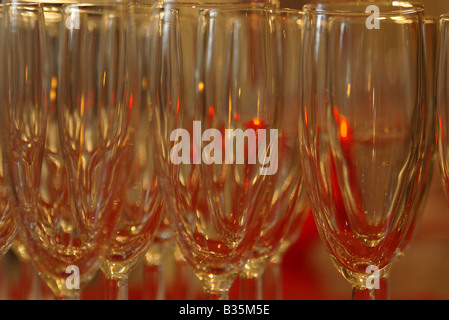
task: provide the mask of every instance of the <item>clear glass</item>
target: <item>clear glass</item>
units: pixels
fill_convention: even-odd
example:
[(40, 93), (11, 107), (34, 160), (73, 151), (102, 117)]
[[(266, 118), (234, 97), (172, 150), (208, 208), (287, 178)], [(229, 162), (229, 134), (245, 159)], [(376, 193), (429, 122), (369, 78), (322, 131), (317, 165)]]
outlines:
[[(58, 103), (58, 119), (63, 159), (67, 170), (71, 203), (78, 233), (83, 242), (90, 245), (90, 252), (98, 257), (96, 262), (101, 263), (117, 250), (114, 241), (122, 229), (118, 222), (128, 217), (129, 212), (121, 210), (126, 207), (128, 192), (128, 182), (132, 174), (136, 130), (136, 121), (139, 109), (134, 106), (132, 96), (126, 94), (129, 86), (126, 59), (126, 33), (127, 7), (123, 4), (75, 4), (63, 6), (60, 46), (60, 81)], [(126, 291), (120, 290), (120, 297), (127, 297), (127, 279), (110, 278), (111, 282)]]
[[(47, 43), (41, 47), (48, 49), (48, 74), (48, 79), (32, 81), (41, 86), (42, 102), (24, 106), (35, 107), (30, 110), (20, 110), (21, 105), (12, 105), (6, 116), (7, 139), (12, 143), (10, 157), (17, 164), (11, 174), (19, 204), (15, 221), (21, 226), (21, 240), (40, 275), (51, 289), (57, 299), (78, 299), (82, 289), (93, 277), (99, 269), (120, 212), (122, 195), (125, 191), (126, 177), (122, 173), (130, 167), (132, 135), (128, 134), (127, 123), (129, 108), (124, 106), (122, 82), (124, 74), (124, 32), (125, 20), (124, 11), (115, 6), (84, 7), (67, 5), (47, 16)], [(17, 138), (32, 135), (33, 144), (26, 158), (20, 158), (21, 150)], [(33, 74), (30, 65), (17, 79), (25, 79)], [(19, 49), (35, 57), (39, 49)], [(17, 73), (12, 71), (8, 76), (13, 78)], [(20, 39), (31, 39), (22, 35)]]
[(377, 4), (379, 8), (378, 29), (365, 11), (371, 2), (307, 5), (305, 10), (302, 64), (300, 128), (302, 163), (313, 213), (319, 233), (329, 252), (334, 265), (353, 287), (353, 298), (374, 298), (377, 280), (387, 275), (401, 249), (416, 215), (416, 208), (413, 204), (418, 193), (424, 191), (419, 182), (427, 145), (429, 117), (423, 95), (422, 44), (423, 10), (407, 3)]
[[(208, 144), (195, 138), (184, 141), (186, 161), (177, 164), (175, 153), (179, 140), (172, 134), (202, 135), (202, 130), (215, 129), (215, 133), (225, 132), (225, 129), (252, 129), (262, 134), (263, 130), (274, 128), (276, 123), (274, 100), (275, 88), (271, 47), (270, 11), (262, 9), (240, 9), (221, 8), (201, 11), (199, 23), (195, 16), (190, 21), (167, 21), (163, 28), (168, 33), (162, 37), (162, 73), (163, 85), (169, 84), (162, 90), (160, 108), (156, 114), (159, 131), (158, 137), (161, 186), (169, 218), (176, 234), (178, 247), (186, 262), (201, 281), (207, 299), (227, 299), (230, 287), (248, 259), (260, 233), (268, 197), (268, 185), (271, 175), (260, 175), (261, 163), (249, 164), (247, 160), (248, 153), (237, 155), (247, 159), (241, 164), (220, 164), (224, 158), (210, 164), (207, 158), (204, 163), (198, 163), (203, 154), (198, 150)], [(182, 77), (184, 59), (179, 56), (179, 47), (189, 43), (193, 45), (194, 73), (189, 74), (190, 78)], [(194, 30), (199, 26), (197, 41), (192, 42), (190, 37), (180, 36), (188, 22)], [(184, 95), (184, 81), (194, 80), (185, 86), (193, 87), (193, 95)], [(260, 135), (260, 142), (268, 137)], [(170, 18), (165, 11), (164, 19)], [(247, 72), (255, 72), (250, 77)], [(229, 156), (234, 157), (232, 149)]]
[[(1, 34), (2, 48), (8, 48), (1, 51), (1, 74), (2, 128), (3, 162), (8, 165), (1, 168), (7, 170), (2, 172), (14, 196), (9, 207), (14, 210), (15, 222), (20, 231), (19, 237), (23, 242), (27, 243), (29, 232), (33, 229), (37, 231), (36, 224), (33, 224), (33, 219), (28, 219), (27, 213), (33, 210), (36, 215), (35, 205), (39, 202), (35, 192), (39, 184), (38, 180), (43, 151), (45, 142), (48, 105), (49, 77), (49, 66), (47, 58), (47, 42), (45, 29), (43, 5), (33, 3), (19, 4), (18, 2), (1, 5)], [(17, 52), (24, 53), (19, 56)]]
[(299, 115), (299, 83), (302, 21), (303, 15), (301, 11), (285, 9), (274, 10), (271, 23), (274, 31), (273, 47), (280, 55), (276, 65), (278, 77), (276, 81), (280, 94), (276, 103), (277, 113), (279, 118), (278, 125), (281, 130), (279, 144), (278, 170), (273, 177), (272, 186), (273, 192), (272, 197), (259, 239), (254, 248), (251, 259), (247, 262), (239, 277), (240, 291), (240, 299), (247, 300), (263, 300), (263, 275), (271, 259), (277, 254), (284, 242), (289, 242), (288, 233), (290, 229), (300, 231), (307, 215), (309, 210), (306, 194), (306, 190), (303, 182), (302, 167), (297, 165), (300, 161), (298, 130), (297, 124)]
[(257, 0), (253, 1), (249, 0), (240, 1), (232, 0), (204, 0), (197, 2), (193, 2), (190, 0), (185, 1), (183, 0), (136, 0), (135, 3), (142, 4), (150, 4), (156, 6), (169, 6), (188, 5), (204, 7), (208, 7), (210, 8), (225, 5), (231, 5), (257, 7), (263, 7), (270, 8), (279, 7), (279, 0), (268, 0), (270, 1), (262, 0)]

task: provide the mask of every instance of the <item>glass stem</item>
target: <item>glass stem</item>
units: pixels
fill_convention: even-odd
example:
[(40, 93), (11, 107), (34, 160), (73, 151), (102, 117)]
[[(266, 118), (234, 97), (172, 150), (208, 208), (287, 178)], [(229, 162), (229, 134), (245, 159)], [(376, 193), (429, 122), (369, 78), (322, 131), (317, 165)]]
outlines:
[(211, 291), (205, 290), (205, 300), (229, 300), (229, 290), (219, 290)]
[(21, 282), (19, 287), (20, 289), (20, 297), (27, 300), (41, 300), (40, 283), (40, 278), (37, 272), (31, 263), (27, 261), (20, 261), (20, 280)]
[(206, 300), (229, 300), (229, 294), (230, 288), (235, 279), (237, 275), (234, 273), (230, 274), (212, 275), (210, 274), (203, 277), (199, 277), (202, 283), (202, 286)]
[(160, 265), (152, 265), (146, 264), (144, 268), (144, 279), (145, 287), (144, 296), (145, 300), (164, 300), (166, 297), (165, 289), (164, 272), (164, 268)]
[(239, 296), (240, 300), (262, 300), (263, 292), (263, 284), (262, 277), (258, 276), (259, 277), (251, 277), (247, 278), (239, 276)]
[(271, 279), (272, 285), (270, 288), (273, 288), (275, 296), (275, 300), (282, 300), (283, 294), (283, 288), (282, 267), (282, 261), (278, 262), (272, 263), (269, 263), (270, 272), (271, 270), (272, 274)]
[(31, 286), (30, 291), (28, 296), (28, 300), (42, 300), (41, 287), (40, 277), (36, 270), (35, 270), (33, 266), (32, 271), (32, 275)]
[(54, 295), (54, 300), (81, 300), (80, 293), (78, 291), (80, 290), (73, 290), (73, 293), (70, 295), (64, 296), (66, 295), (60, 294), (62, 295)]
[(126, 277), (122, 277), (117, 279), (112, 278), (107, 280), (108, 284), (107, 283), (106, 299), (109, 300), (128, 300), (128, 278)]
[(353, 287), (352, 292), (352, 300), (375, 300), (375, 289), (369, 289), (358, 287)]
[(385, 276), (379, 279), (379, 286), (373, 289), (369, 289), (357, 287), (353, 287), (352, 296), (353, 300), (390, 300), (390, 284), (389, 275), (385, 275)]
[(376, 300), (389, 300), (390, 298), (390, 282), (389, 275), (383, 276), (385, 277), (380, 278), (380, 286), (379, 290), (376, 290)]

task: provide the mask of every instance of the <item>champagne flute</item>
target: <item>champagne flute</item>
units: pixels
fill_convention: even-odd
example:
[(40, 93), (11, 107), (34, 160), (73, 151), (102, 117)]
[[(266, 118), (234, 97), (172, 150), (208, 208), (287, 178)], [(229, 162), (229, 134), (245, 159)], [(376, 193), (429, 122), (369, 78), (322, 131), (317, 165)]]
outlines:
[[(154, 80), (153, 71), (156, 54), (152, 50), (151, 44), (155, 41), (158, 30), (158, 21), (161, 9), (153, 11), (153, 7), (132, 5), (128, 9), (126, 54), (128, 75), (126, 79), (127, 105), (139, 111), (133, 113), (139, 115), (136, 125), (136, 137), (134, 145), (134, 154), (128, 175), (128, 186), (124, 197), (122, 213), (117, 226), (102, 267), (104, 273), (111, 283), (108, 299), (128, 299), (128, 279), (131, 272), (144, 257), (153, 243), (162, 217), (162, 203), (153, 160), (152, 135), (154, 135), (154, 127), (152, 115), (153, 102), (148, 103), (154, 98)], [(147, 64), (151, 65), (147, 69)]]
[[(24, 117), (21, 126), (16, 126), (18, 114), (34, 114), (29, 111), (19, 113), (21, 104), (10, 105), (6, 113), (6, 140), (11, 142), (10, 161), (17, 163), (12, 171), (12, 180), (19, 203), (16, 219), (21, 231), (21, 240), (40, 275), (58, 299), (79, 299), (82, 287), (94, 277), (100, 266), (119, 215), (121, 199), (126, 181), (124, 176), (116, 173), (128, 168), (133, 134), (127, 131), (128, 107), (123, 107), (121, 80), (124, 73), (123, 37), (125, 23), (124, 6), (98, 6), (64, 5), (61, 12), (58, 63), (59, 72), (56, 78), (54, 67), (50, 66), (51, 81), (40, 81), (41, 85), (48, 84), (47, 96), (50, 108), (36, 103), (35, 116)], [(21, 158), (16, 136), (20, 137), (34, 133), (34, 158)], [(52, 105), (51, 100), (55, 97), (50, 89), (57, 90), (56, 103)], [(13, 79), (18, 73), (11, 72), (7, 75)], [(109, 65), (112, 70), (102, 70), (103, 65)], [(90, 72), (101, 71), (101, 77)], [(30, 55), (36, 55), (37, 50), (30, 50)], [(96, 90), (96, 84), (103, 90)]]
[[(187, 1), (168, 1), (153, 2), (153, 5), (165, 8), (165, 10), (175, 10), (178, 12), (177, 17), (180, 28), (180, 45), (182, 64), (183, 90), (183, 102), (186, 110), (194, 110), (195, 100), (195, 65), (197, 42), (197, 33), (199, 17), (201, 11), (210, 8), (234, 8), (238, 7), (242, 8), (251, 7), (269, 7), (273, 4), (263, 1), (258, 1), (250, 2), (244, 1), (240, 2), (228, 1), (219, 2), (209, 1), (198, 3)], [(203, 207), (207, 206), (205, 199), (205, 189), (197, 187), (198, 199), (203, 199)], [(151, 265), (158, 261), (151, 258), (160, 254), (151, 251), (147, 257), (151, 259), (148, 267), (154, 269)], [(184, 269), (184, 263), (179, 261), (175, 255), (175, 259), (178, 263), (175, 265), (181, 269), (179, 273), (185, 273)], [(192, 287), (190, 279), (186, 279), (186, 287)], [(195, 182), (198, 186), (202, 184), (200, 176)]]
[(279, 117), (279, 126), (280, 130), (279, 141), (280, 148), (278, 160), (279, 164), (277, 173), (273, 177), (273, 196), (258, 241), (254, 247), (252, 255), (239, 276), (240, 299), (249, 300), (256, 299), (260, 301), (263, 297), (262, 286), (264, 272), (269, 262), (281, 247), (283, 242), (288, 242), (287, 236), (289, 229), (300, 230), (308, 213), (308, 206), (301, 168), (298, 164), (300, 160), (298, 130), (297, 123), (299, 116), (299, 87), (301, 34), (303, 13), (297, 10), (287, 9), (278, 9), (273, 15), (272, 23), (274, 30), (273, 46), (279, 53), (280, 57), (277, 61), (277, 84), (280, 93), (276, 106)]
[[(162, 300), (166, 293), (163, 262), (170, 255), (175, 261), (176, 274), (183, 274), (184, 264), (176, 259), (175, 251), (176, 241), (166, 212), (161, 222), (156, 239), (145, 257), (144, 276), (150, 282), (145, 288), (145, 295), (149, 298), (154, 297), (159, 300)], [(163, 8), (168, 11), (175, 11), (181, 25), (182, 33), (182, 59), (189, 62), (183, 64), (184, 72), (182, 73), (184, 77), (190, 79), (186, 82), (193, 86), (194, 51), (196, 40), (196, 26), (190, 20), (196, 18), (200, 9), (204, 5), (199, 3), (170, 2), (156, 1), (138, 1), (139, 4), (143, 3), (146, 5), (151, 4), (155, 7)], [(178, 277), (177, 284), (180, 280), (188, 282), (190, 280), (183, 277)], [(192, 95), (193, 87), (185, 91), (187, 95)], [(191, 287), (188, 283), (186, 286)], [(178, 283), (177, 287), (181, 287)]]
[[(160, 16), (158, 21), (160, 30), (165, 30), (164, 34), (170, 34), (170, 38), (174, 33), (174, 25), (180, 23), (183, 33), (182, 50), (181, 48), (180, 39), (176, 38), (174, 42), (165, 47), (167, 55), (161, 56), (154, 55), (162, 52), (162, 39), (158, 33), (155, 34), (160, 38), (154, 38), (155, 32), (149, 32), (145, 40), (145, 33), (141, 33), (141, 37), (140, 41), (142, 45), (139, 50), (139, 55), (154, 63), (147, 63), (143, 68), (142, 76), (151, 84), (150, 90), (146, 91), (147, 97), (142, 100), (155, 104), (160, 102), (158, 100), (160, 96), (158, 92), (162, 87), (156, 85), (160, 78), (161, 72), (157, 68), (163, 61), (167, 61), (167, 68), (174, 68), (169, 71), (175, 73), (180, 76), (186, 74), (177, 68), (177, 61), (172, 61), (168, 62), (168, 60), (176, 56), (179, 52), (171, 50), (173, 44), (180, 45), (174, 49), (184, 53), (178, 57), (193, 64), (194, 60), (193, 51), (196, 41), (196, 26), (192, 21), (197, 18), (192, 16), (190, 11), (183, 9), (191, 7), (182, 5), (182, 14), (179, 13), (178, 4), (174, 5), (155, 6), (152, 13), (159, 11)], [(179, 261), (179, 255), (176, 254), (177, 248), (175, 242), (173, 229), (171, 225), (167, 207), (164, 206), (164, 216), (159, 229), (158, 240), (149, 251), (146, 256), (146, 262), (144, 270), (144, 275), (146, 279), (156, 279), (157, 288), (151, 291), (156, 292), (156, 298), (161, 299), (165, 293), (164, 273), (162, 263), (162, 258), (168, 254), (172, 254), (171, 258), (175, 261), (175, 268), (177, 287), (184, 287), (179, 284), (179, 281), (187, 281), (185, 286), (190, 288), (189, 279), (184, 277), (184, 263)], [(188, 66), (189, 70), (193, 70), (192, 65), (187, 63), (178, 65)], [(189, 75), (190, 84), (194, 80), (192, 72)], [(151, 6), (145, 5), (141, 5), (142, 10), (146, 6), (148, 10), (152, 10)], [(147, 296), (151, 297), (151, 293), (147, 292)], [(157, 41), (149, 41), (157, 39)]]
[[(141, 19), (147, 19), (147, 21), (140, 21), (136, 27), (137, 42), (139, 43), (138, 56), (140, 63), (139, 71), (147, 71), (139, 73), (138, 77), (146, 89), (141, 91), (142, 97), (141, 102), (143, 106), (148, 104), (147, 108), (151, 109), (155, 100), (154, 85), (154, 64), (145, 62), (151, 62), (156, 55), (157, 46), (154, 41), (158, 30), (154, 28), (155, 24), (160, 24), (160, 20), (156, 20), (162, 15), (162, 3), (143, 1), (137, 1), (133, 6), (134, 11), (137, 11), (137, 16)], [(148, 250), (145, 256), (143, 274), (145, 286), (144, 299), (152, 299), (163, 300), (166, 296), (165, 278), (164, 265), (169, 256), (174, 254), (175, 241), (173, 232), (168, 220), (166, 212), (162, 208), (162, 215), (160, 224), (156, 232), (155, 238)], [(149, 104), (148, 101), (154, 101)]]
[[(123, 237), (127, 239), (128, 231), (137, 234), (142, 230), (131, 230), (133, 226), (118, 225), (122, 207), (128, 200), (133, 190), (128, 188), (129, 168), (133, 168), (136, 128), (139, 111), (134, 105), (129, 75), (126, 62), (126, 22), (127, 5), (118, 4), (100, 4), (66, 5), (63, 9), (63, 20), (65, 24), (61, 29), (61, 55), (59, 97), (59, 127), (62, 153), (67, 171), (72, 204), (79, 235), (87, 243), (101, 244), (102, 251), (98, 252), (99, 262), (108, 262), (111, 258), (118, 260), (118, 269), (127, 272), (126, 267), (119, 264), (120, 256), (115, 256), (117, 233), (123, 232)], [(124, 214), (124, 220), (133, 215), (127, 210)], [(125, 252), (127, 260), (132, 257), (132, 252)], [(115, 264), (111, 261), (111, 269), (115, 272)], [(140, 216), (138, 211), (133, 211), (136, 217)], [(122, 228), (131, 228), (124, 232)], [(142, 240), (137, 237), (136, 241)]]
[[(250, 256), (261, 230), (267, 204), (271, 167), (266, 168), (268, 155), (277, 155), (277, 137), (273, 134), (266, 150), (262, 146), (267, 138), (266, 129), (272, 129), (276, 123), (274, 103), (275, 86), (273, 72), (270, 20), (271, 11), (265, 9), (229, 8), (220, 8), (201, 11), (199, 25), (193, 108), (187, 108), (189, 102), (184, 103), (181, 60), (179, 56), (179, 30), (176, 23), (164, 25), (165, 34), (162, 38), (163, 58), (161, 79), (165, 86), (162, 91), (160, 108), (156, 113), (158, 129), (157, 144), (160, 149), (159, 156), (161, 189), (180, 252), (201, 282), (207, 299), (228, 299), (230, 287)], [(200, 150), (206, 142), (197, 141), (202, 129), (198, 126), (214, 131), (216, 143), (232, 140), (231, 130), (238, 129), (252, 135), (252, 140), (242, 146), (256, 147), (254, 139), (260, 144), (257, 148), (263, 159), (258, 163), (245, 160), (255, 156), (254, 149), (248, 152), (240, 150), (234, 156), (234, 149), (222, 153), (221, 147), (215, 146), (214, 151), (206, 154)], [(180, 136), (195, 136), (177, 142)], [(201, 189), (205, 190), (205, 197), (199, 196)], [(191, 23), (198, 24), (194, 18)]]
[[(2, 131), (2, 191), (12, 187), (10, 191), (14, 196), (9, 204), (3, 197), (2, 204), (6, 204), (8, 209), (15, 211), (15, 216), (19, 217), (22, 203), (31, 203), (35, 200), (33, 192), (37, 187), (36, 179), (45, 137), (46, 117), (48, 104), (46, 97), (48, 93), (48, 64), (46, 46), (46, 36), (44, 26), (44, 19), (43, 6), (35, 3), (22, 3), (14, 2), (1, 5), (1, 38), (2, 46), (0, 71), (1, 75)], [(22, 262), (28, 255), (20, 242), (23, 254), (19, 256)], [(20, 229), (24, 228), (16, 219), (15, 223)], [(20, 180), (14, 179), (16, 174), (20, 174)], [(13, 125), (8, 121), (13, 119)], [(23, 51), (22, 55), (16, 54)], [(15, 243), (19, 243), (18, 237)], [(19, 181), (19, 185), (14, 184)]]
[(195, 54), (196, 32), (195, 33), (196, 24), (190, 23), (191, 19), (195, 19), (198, 15), (201, 9), (209, 7), (219, 8), (228, 7), (262, 6), (268, 5), (261, 3), (254, 4), (244, 3), (229, 3), (225, 2), (221, 3), (211, 3), (207, 5), (198, 3), (178, 2), (166, 2), (163, 7), (170, 8), (176, 8), (180, 13), (180, 20), (182, 36), (182, 48), (183, 54), (182, 58), (184, 62), (183, 67), (183, 74), (186, 86), (191, 86), (185, 90), (186, 98), (184, 102), (190, 108), (193, 104), (193, 95), (194, 91), (192, 87), (194, 83), (193, 78), (194, 58)]
[[(47, 48), (46, 52), (47, 54), (49, 65), (49, 71), (51, 82), (49, 90), (49, 108), (55, 110), (56, 96), (56, 86), (57, 84), (56, 77), (58, 65), (58, 45), (60, 25), (60, 4), (39, 2), (42, 3), (45, 23), (45, 33)], [(23, 279), (24, 283), (31, 283), (31, 288), (27, 298), (34, 300), (41, 298), (40, 278), (32, 263), (32, 261), (23, 243), (17, 237), (12, 246), (13, 251), (19, 259), (21, 264), (21, 274), (26, 277)], [(32, 2), (26, 2), (29, 4), (33, 6)], [(31, 277), (25, 276), (30, 273)]]
[(388, 273), (401, 249), (415, 215), (414, 200), (420, 190), (419, 176), (423, 165), (429, 114), (423, 101), (422, 38), (423, 9), (407, 3), (376, 4), (378, 15), (374, 16), (367, 9), (372, 3), (359, 2), (353, 3), (305, 5), (302, 63), (300, 129), (302, 161), (313, 213), (321, 237), (336, 268), (353, 287), (353, 299), (374, 298), (377, 281)]

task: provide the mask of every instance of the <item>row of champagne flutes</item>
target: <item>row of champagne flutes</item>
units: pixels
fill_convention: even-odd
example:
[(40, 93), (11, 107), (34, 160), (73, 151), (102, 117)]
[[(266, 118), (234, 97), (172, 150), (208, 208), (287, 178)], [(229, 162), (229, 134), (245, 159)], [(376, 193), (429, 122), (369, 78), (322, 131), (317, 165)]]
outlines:
[[(286, 155), (281, 158), (280, 170), (275, 179), (262, 175), (258, 164), (233, 164), (214, 167), (188, 163), (175, 167), (169, 158), (171, 139), (166, 135), (196, 119), (203, 120), (202, 126), (224, 127), (224, 117), (230, 114), (228, 128), (251, 128), (259, 145), (265, 131), (275, 119), (274, 103), (288, 106), (275, 100), (279, 81), (287, 84), (281, 99), (292, 99), (298, 79), (293, 69), (287, 70), (292, 82), (273, 72), (275, 62), (283, 69), (281, 56), (274, 57), (274, 53), (286, 55), (282, 41), (292, 46), (291, 53), (298, 54), (299, 42), (285, 42), (283, 32), (299, 35), (300, 14), (292, 11), (275, 16), (271, 10), (224, 5), (217, 11), (192, 5), (158, 6), (114, 4), (81, 4), (53, 5), (15, 2), (2, 5), (2, 45), (9, 49), (2, 53), (3, 169), (5, 193), (5, 217), (10, 219), (11, 237), (5, 241), (5, 252), (14, 238), (16, 225), (20, 242), (39, 274), (58, 298), (79, 298), (80, 291), (67, 273), (75, 270), (81, 289), (89, 282), (100, 268), (112, 283), (109, 293), (114, 297), (127, 298), (127, 276), (147, 252), (174, 231), (182, 257), (192, 268), (203, 283), (207, 297), (226, 297), (230, 286), (243, 268), (248, 265), (249, 277), (260, 277), (270, 258), (280, 254), (280, 244), (294, 218), (295, 237), (308, 210), (296, 156), (299, 149), (295, 122), (297, 109), (277, 121), (286, 123), (279, 138)], [(237, 101), (221, 104), (229, 92), (217, 92), (207, 109), (199, 97), (215, 85), (222, 86), (234, 76), (239, 77), (237, 87), (228, 88)], [(208, 49), (225, 43), (211, 40), (215, 37), (230, 40), (234, 36), (232, 69), (224, 63), (230, 56), (230, 47)], [(199, 19), (206, 19), (214, 29), (212, 37), (205, 28), (195, 33)], [(209, 78), (217, 71), (205, 69), (220, 67), (219, 75), (232, 71), (226, 80)], [(210, 54), (209, 65), (193, 66)], [(161, 195), (165, 197), (166, 222), (163, 215)], [(196, 75), (201, 69), (209, 79), (199, 79)], [(246, 110), (248, 99), (258, 101)], [(235, 28), (223, 28), (230, 20)], [(264, 154), (253, 145), (262, 159)], [(161, 229), (170, 222), (169, 230)], [(271, 45), (276, 39), (278, 47)]]
[[(317, 227), (337, 268), (353, 286), (354, 297), (376, 291), (368, 285), (374, 269), (379, 277), (386, 277), (397, 256), (407, 248), (421, 210), (433, 167), (435, 100), (436, 20), (425, 19), (423, 7), (405, 2), (379, 3), (376, 19), (365, 9), (373, 3), (355, 3), (306, 5), (303, 12), (263, 6), (225, 4), (210, 6), (187, 4), (144, 5), (140, 4), (69, 4), (50, 12), (45, 4), (15, 3), (2, 6), (2, 48), (1, 66), (2, 136), (5, 218), (13, 215), (21, 241), (36, 269), (57, 297), (76, 298), (80, 292), (67, 285), (67, 266), (76, 266), (82, 289), (100, 269), (118, 290), (118, 297), (126, 298), (127, 276), (154, 244), (159, 227), (165, 223), (169, 234), (173, 233), (180, 254), (202, 283), (207, 298), (228, 298), (229, 288), (239, 276), (242, 287), (263, 275), (269, 261), (278, 255), (290, 232), (296, 237), (308, 212), (307, 191)], [(438, 132), (442, 169), (444, 162), (444, 113), (439, 113)], [(444, 94), (438, 97), (438, 110), (444, 110)], [(445, 50), (442, 45), (440, 68), (444, 67)], [(4, 223), (5, 229), (14, 235), (13, 224)], [(444, 92), (444, 69), (438, 83)], [(56, 17), (56, 28), (51, 27), (52, 17)]]

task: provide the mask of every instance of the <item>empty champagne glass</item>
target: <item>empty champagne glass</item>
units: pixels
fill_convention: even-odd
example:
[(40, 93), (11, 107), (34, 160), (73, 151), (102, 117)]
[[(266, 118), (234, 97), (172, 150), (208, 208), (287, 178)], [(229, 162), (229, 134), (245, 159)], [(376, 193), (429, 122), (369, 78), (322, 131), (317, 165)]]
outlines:
[[(195, 66), (197, 43), (197, 33), (199, 17), (201, 11), (210, 8), (231, 8), (270, 7), (275, 6), (275, 2), (265, 1), (242, 1), (238, 2), (232, 1), (205, 1), (201, 2), (181, 1), (173, 1), (169, 0), (165, 1), (156, 1), (152, 4), (171, 10), (178, 10), (178, 17), (180, 28), (180, 36), (182, 56), (181, 55), (182, 63), (183, 91), (183, 102), (186, 110), (193, 110), (195, 102)], [(197, 188), (198, 195), (198, 199), (203, 199), (204, 203), (202, 206), (207, 207), (205, 204), (205, 190), (202, 188)], [(198, 185), (202, 184), (200, 176), (195, 181)], [(186, 278), (187, 282), (186, 286), (192, 286), (188, 284), (190, 280)], [(178, 266), (183, 267), (183, 265)]]
[[(10, 148), (10, 160), (16, 164), (12, 174), (12, 179), (19, 201), (16, 219), (21, 229), (21, 240), (40, 275), (58, 298), (67, 299), (76, 299), (80, 297), (80, 290), (98, 271), (117, 221), (126, 184), (126, 179), (122, 172), (129, 167), (133, 133), (127, 130), (130, 111), (129, 106), (124, 106), (122, 82), (124, 74), (124, 46), (125, 6), (113, 5), (109, 6), (65, 5), (60, 12), (60, 33), (52, 52), (52, 62), (57, 61), (55, 65), (49, 64), (49, 80), (40, 81), (42, 87), (46, 82), (48, 91), (42, 90), (49, 103), (49, 109), (44, 105), (35, 104), (35, 110), (18, 113), (20, 104), (11, 105), (6, 118), (7, 137), (15, 146)], [(21, 150), (14, 141), (15, 136), (26, 136), (32, 134), (35, 149), (32, 163), (20, 158)], [(26, 115), (20, 126), (16, 125), (18, 114)], [(21, 79), (34, 75), (28, 68)], [(28, 49), (33, 56), (38, 50)]]
[[(182, 68), (180, 55), (179, 24), (167, 21), (163, 27), (165, 34), (162, 38), (162, 84), (160, 109), (156, 112), (158, 131), (157, 141), (159, 158), (161, 189), (180, 252), (201, 282), (207, 299), (226, 299), (231, 285), (250, 256), (261, 230), (267, 204), (268, 184), (277, 164), (276, 110), (274, 105), (275, 85), (271, 39), (270, 19), (271, 11), (263, 9), (222, 8), (201, 11), (196, 52), (195, 82), (192, 108), (188, 108), (188, 101), (183, 94)], [(200, 190), (205, 190), (204, 197), (200, 195)], [(230, 146), (231, 142), (235, 145), (236, 151)], [(191, 23), (199, 24), (194, 18)]]
[(156, 55), (153, 51), (152, 43), (156, 41), (159, 28), (160, 9), (155, 9), (151, 6), (133, 5), (128, 8), (126, 52), (127, 67), (126, 84), (126, 105), (130, 108), (139, 110), (132, 115), (135, 119), (135, 138), (133, 160), (128, 170), (128, 185), (124, 195), (122, 212), (102, 268), (103, 272), (111, 282), (111, 287), (108, 295), (110, 299), (128, 299), (128, 278), (130, 273), (144, 257), (153, 243), (162, 217), (162, 204), (153, 158), (152, 137), (155, 131), (152, 114), (154, 106), (154, 83), (155, 79), (153, 71)]
[(302, 60), (300, 130), (302, 162), (314, 217), (321, 237), (329, 252), (334, 265), (352, 286), (354, 299), (366, 297), (373, 299), (378, 280), (388, 274), (407, 236), (410, 225), (416, 216), (414, 202), (418, 192), (422, 192), (419, 181), (420, 173), (423, 166), (429, 113), (423, 99), (423, 50), (422, 35), (423, 9), (407, 3), (376, 3), (374, 9), (369, 1), (353, 3), (308, 5), (304, 7), (305, 17)]
[(249, 300), (256, 299), (260, 301), (263, 297), (262, 287), (263, 283), (263, 275), (271, 258), (275, 255), (284, 242), (290, 241), (287, 237), (289, 229), (300, 230), (308, 212), (308, 204), (306, 200), (306, 192), (301, 167), (297, 165), (300, 161), (298, 130), (297, 123), (299, 116), (299, 92), (300, 58), (302, 23), (303, 14), (299, 11), (290, 9), (280, 9), (273, 12), (271, 24), (273, 28), (273, 48), (280, 54), (276, 64), (278, 78), (276, 83), (279, 94), (276, 104), (277, 112), (279, 118), (278, 125), (280, 130), (279, 141), (278, 171), (273, 175), (273, 193), (259, 239), (254, 247), (252, 255), (239, 276), (240, 299)]
[(38, 183), (39, 169), (45, 138), (49, 86), (48, 77), (48, 60), (46, 48), (46, 37), (43, 8), (42, 4), (13, 2), (1, 6), (1, 30), (0, 34), (2, 45), (0, 68), (2, 127), (2, 178), (6, 178), (1, 185), (9, 188), (14, 196), (10, 202), (2, 201), (10, 211), (14, 211), (15, 223), (19, 229), (21, 239), (26, 238), (27, 232), (37, 227), (32, 223), (22, 224), (21, 218), (24, 212), (33, 209), (37, 202), (36, 192)]
[[(126, 223), (117, 226), (123, 204), (127, 202), (129, 196), (136, 196), (127, 185), (133, 163), (136, 130), (139, 108), (135, 107), (130, 86), (129, 72), (126, 62), (126, 32), (127, 6), (123, 4), (64, 5), (63, 18), (65, 24), (61, 29), (61, 56), (59, 98), (59, 126), (62, 154), (67, 169), (72, 207), (79, 234), (84, 242), (96, 246), (104, 251), (97, 250), (97, 258), (107, 254), (106, 258), (121, 260), (115, 254), (117, 237)], [(140, 212), (125, 211), (124, 219), (134, 215), (139, 218)], [(132, 230), (132, 222), (126, 232), (140, 233), (141, 229)], [(126, 259), (133, 255), (126, 251)], [(114, 261), (110, 264), (114, 269)], [(127, 233), (122, 236), (127, 239)]]
[[(44, 25), (46, 41), (46, 51), (49, 70), (50, 87), (46, 88), (49, 105), (49, 109), (55, 110), (56, 96), (56, 76), (58, 64), (58, 47), (60, 24), (60, 4), (40, 2), (43, 8), (45, 24)], [(22, 270), (24, 275), (31, 274), (31, 277), (27, 277), (22, 280), (31, 284), (31, 288), (27, 299), (39, 299), (42, 297), (40, 285), (41, 281), (37, 272), (35, 269), (24, 245), (18, 238), (11, 247), (20, 260)], [(35, 4), (28, 2), (25, 5), (29, 8), (33, 7)]]

